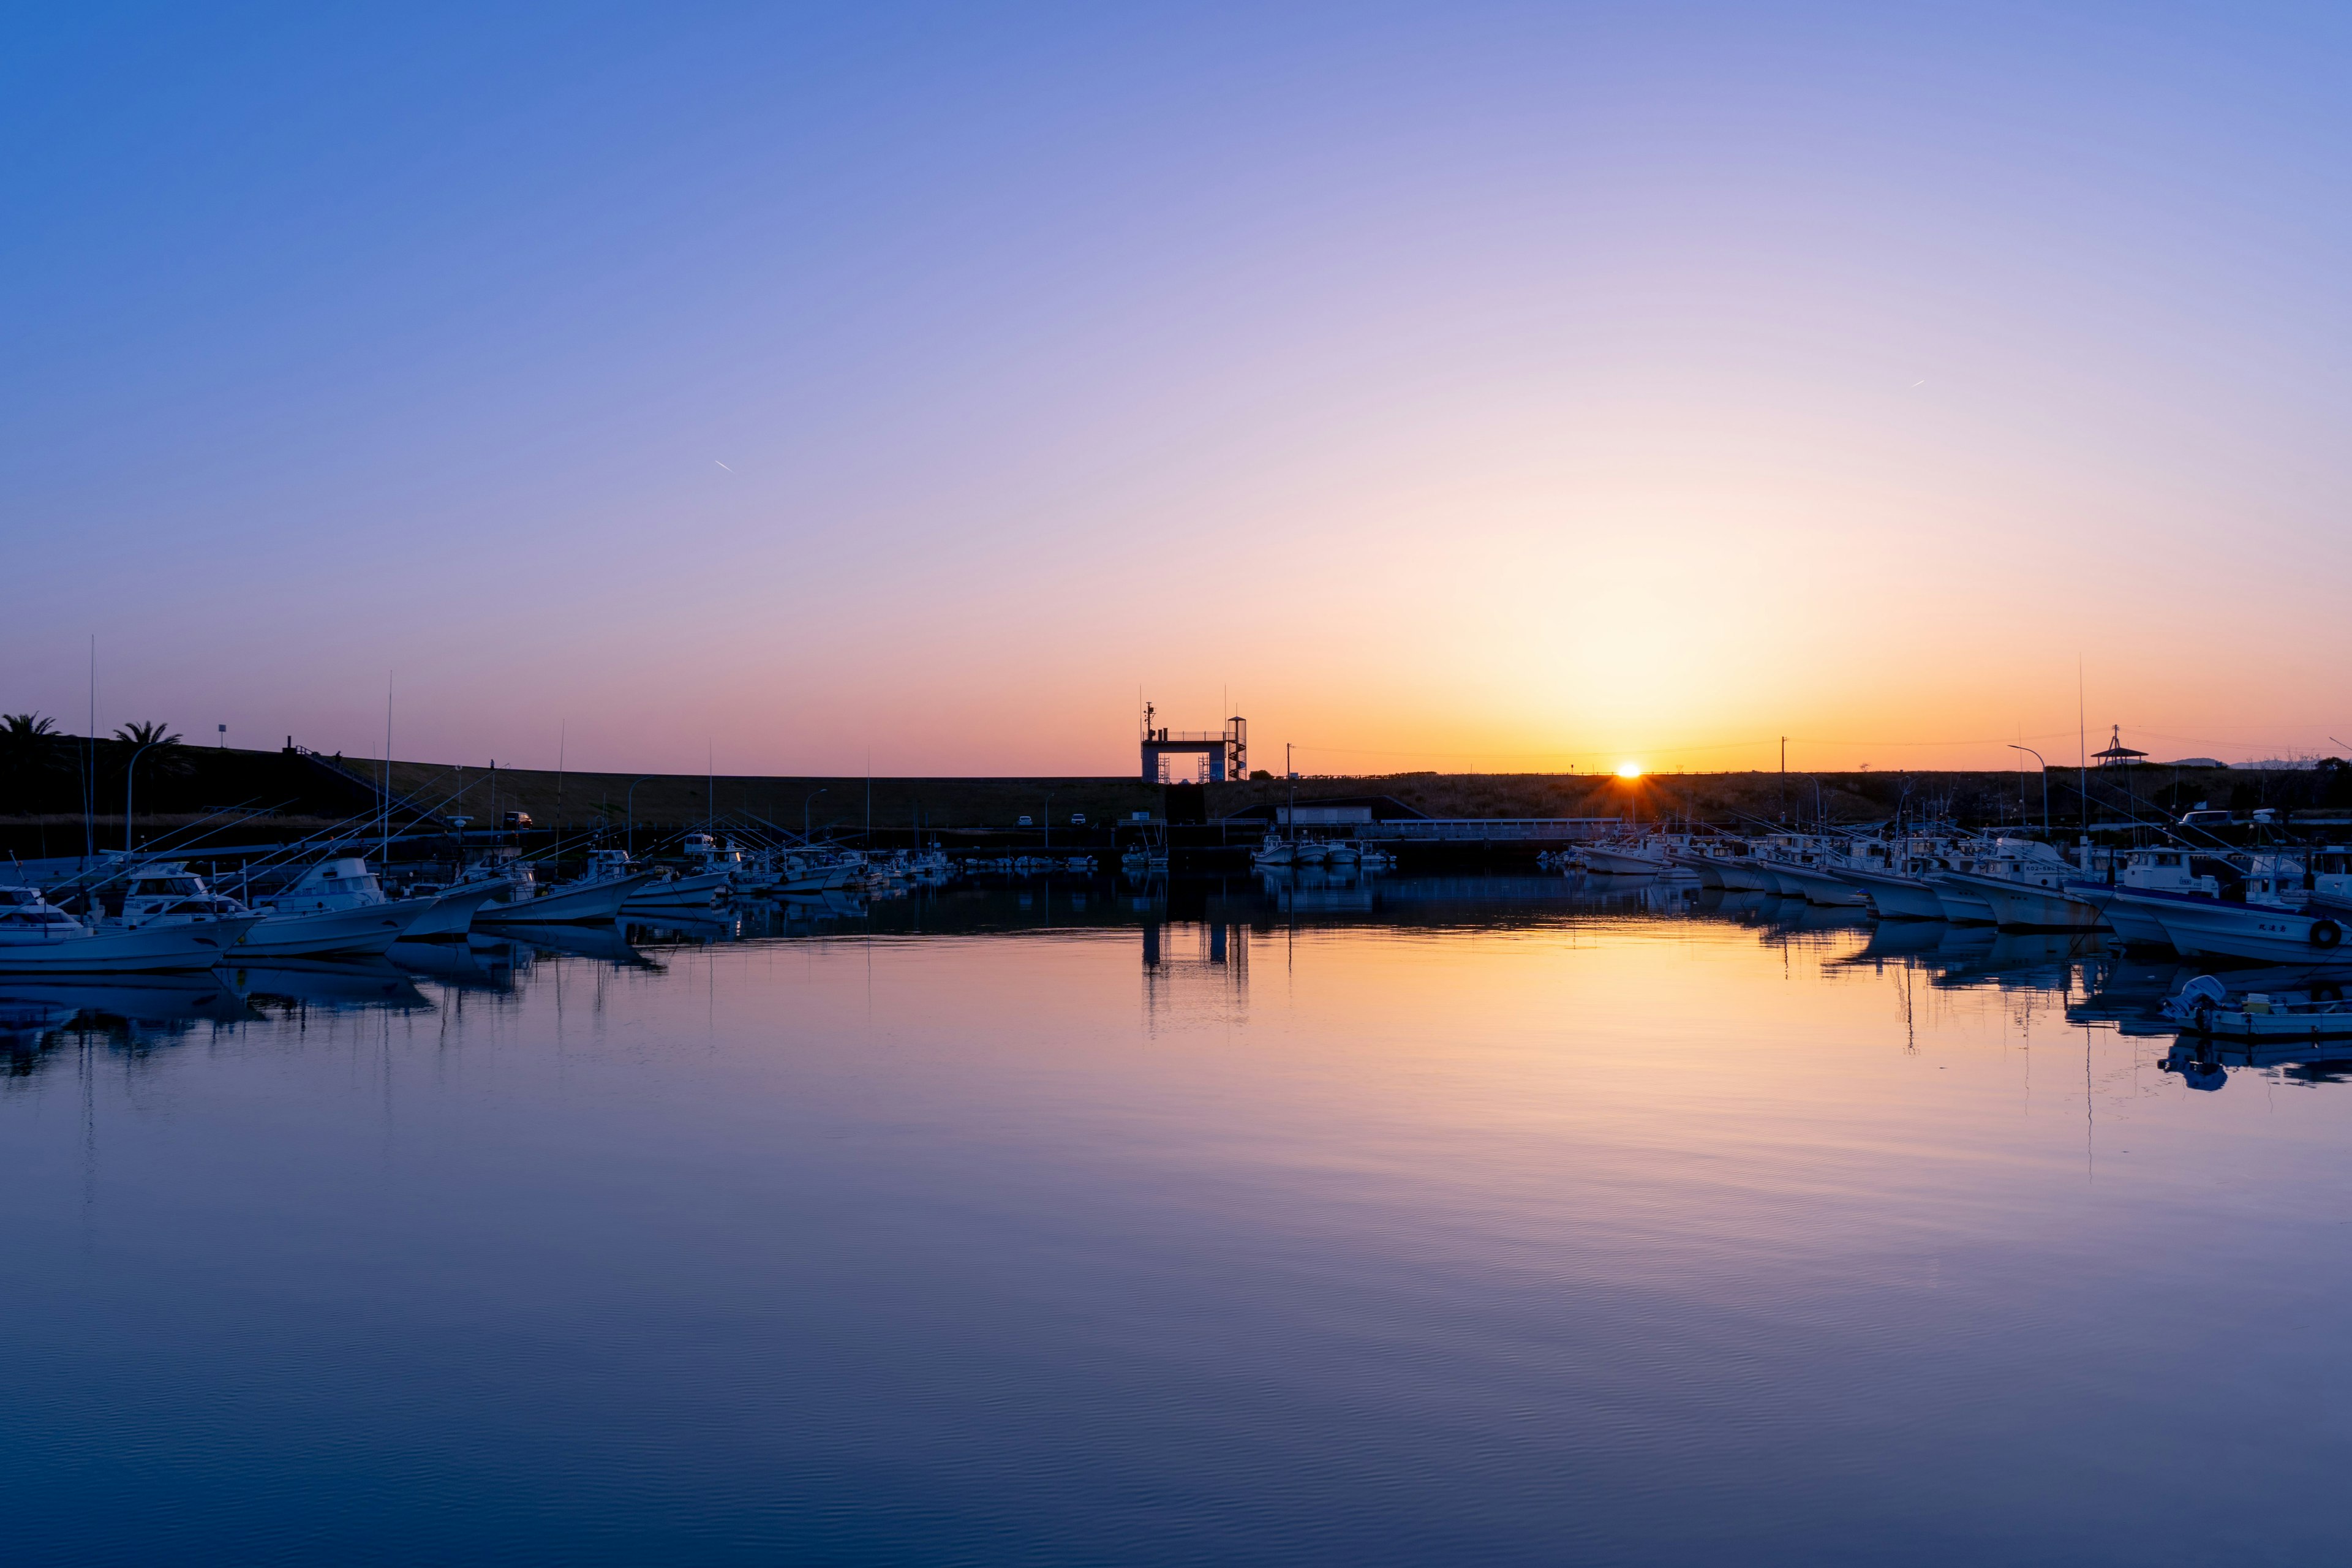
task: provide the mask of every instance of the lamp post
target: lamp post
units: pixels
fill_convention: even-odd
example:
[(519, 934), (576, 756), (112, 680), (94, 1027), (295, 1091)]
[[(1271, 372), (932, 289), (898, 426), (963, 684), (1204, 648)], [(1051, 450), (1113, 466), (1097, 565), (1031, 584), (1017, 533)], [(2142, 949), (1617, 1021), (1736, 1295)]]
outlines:
[(803, 842), (811, 840), (810, 816), (810, 805), (814, 798), (829, 792), (829, 788), (819, 788), (803, 798)]
[(626, 823), (626, 847), (629, 854), (634, 857), (634, 790), (637, 785), (657, 775), (642, 775), (632, 782), (625, 795), (625, 813)]
[(2047, 763), (2040, 752), (2030, 747), (2010, 743), (2008, 749), (2017, 750), (2033, 755), (2042, 770), (2042, 774), (2045, 838), (2050, 834)]
[(159, 742), (152, 742), (142, 745), (135, 750), (126, 769), (125, 851), (126, 858), (132, 848), (132, 805), (134, 793), (136, 763), (144, 752)]
[(1050, 851), (1051, 809), (1054, 794), (1050, 791), (1045, 794), (1044, 847), (1046, 851)]

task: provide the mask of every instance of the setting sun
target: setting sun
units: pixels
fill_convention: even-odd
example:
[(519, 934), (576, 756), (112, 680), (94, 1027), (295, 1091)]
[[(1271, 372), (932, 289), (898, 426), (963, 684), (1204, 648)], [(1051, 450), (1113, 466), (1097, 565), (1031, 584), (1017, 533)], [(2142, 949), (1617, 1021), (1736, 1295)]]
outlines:
[(1617, 771), (1618, 776), (1626, 779), (1637, 779), (1642, 776), (1643, 769), (1638, 763), (1629, 761), (1622, 763)]

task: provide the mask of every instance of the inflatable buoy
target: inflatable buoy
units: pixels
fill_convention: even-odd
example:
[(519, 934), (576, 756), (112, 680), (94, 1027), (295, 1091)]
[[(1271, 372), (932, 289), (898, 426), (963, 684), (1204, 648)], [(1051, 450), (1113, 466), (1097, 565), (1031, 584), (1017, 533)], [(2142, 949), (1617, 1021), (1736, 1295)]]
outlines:
[(2342, 929), (2336, 921), (2331, 919), (2323, 918), (2315, 921), (2310, 931), (2309, 939), (2314, 945), (2322, 948), (2334, 948), (2342, 941)]

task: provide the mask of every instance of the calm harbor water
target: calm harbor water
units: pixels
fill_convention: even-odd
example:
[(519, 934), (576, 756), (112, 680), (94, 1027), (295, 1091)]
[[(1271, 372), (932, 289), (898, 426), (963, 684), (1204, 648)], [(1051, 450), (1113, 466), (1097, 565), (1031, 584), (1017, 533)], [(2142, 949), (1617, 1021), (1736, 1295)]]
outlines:
[(1550, 878), (1329, 882), (959, 888), (855, 910), (814, 905), (696, 931), (421, 951), (391, 963), (0, 990), (0, 1273), (14, 1330), (0, 1387), (12, 1561), (1969, 1563), (2296, 1563), (2352, 1553), (2332, 1484), (2352, 1455), (2352, 1391), (2338, 1316), (2352, 1295), (2352, 1092), (2325, 1063), (2228, 1068), (2192, 1084), (2138, 1018), (2179, 976), (2083, 942), (1893, 926)]

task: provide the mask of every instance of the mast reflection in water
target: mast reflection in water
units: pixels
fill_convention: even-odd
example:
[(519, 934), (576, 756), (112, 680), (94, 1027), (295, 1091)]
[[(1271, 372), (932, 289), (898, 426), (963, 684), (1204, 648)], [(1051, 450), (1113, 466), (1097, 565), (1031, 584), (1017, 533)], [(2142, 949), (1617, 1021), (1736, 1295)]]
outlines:
[[(1422, 879), (1305, 872), (1270, 881), (960, 885), (867, 906), (762, 907), (698, 923), (394, 952), (391, 963), (0, 988), (0, 1274), (16, 1331), (0, 1426), (12, 1465), (11, 1556), (23, 1561), (1256, 1561), (1619, 1563), (2322, 1560), (2352, 1548), (2330, 1483), (2351, 1452), (2334, 1312), (2352, 1277), (2336, 1194), (2352, 1173), (2352, 1099), (2322, 1053), (2186, 1047), (2154, 1015), (2189, 973), (2085, 941), (1888, 924), (1754, 898), (1540, 878)], [(2236, 977), (2237, 989), (2310, 990), (2324, 975)]]

